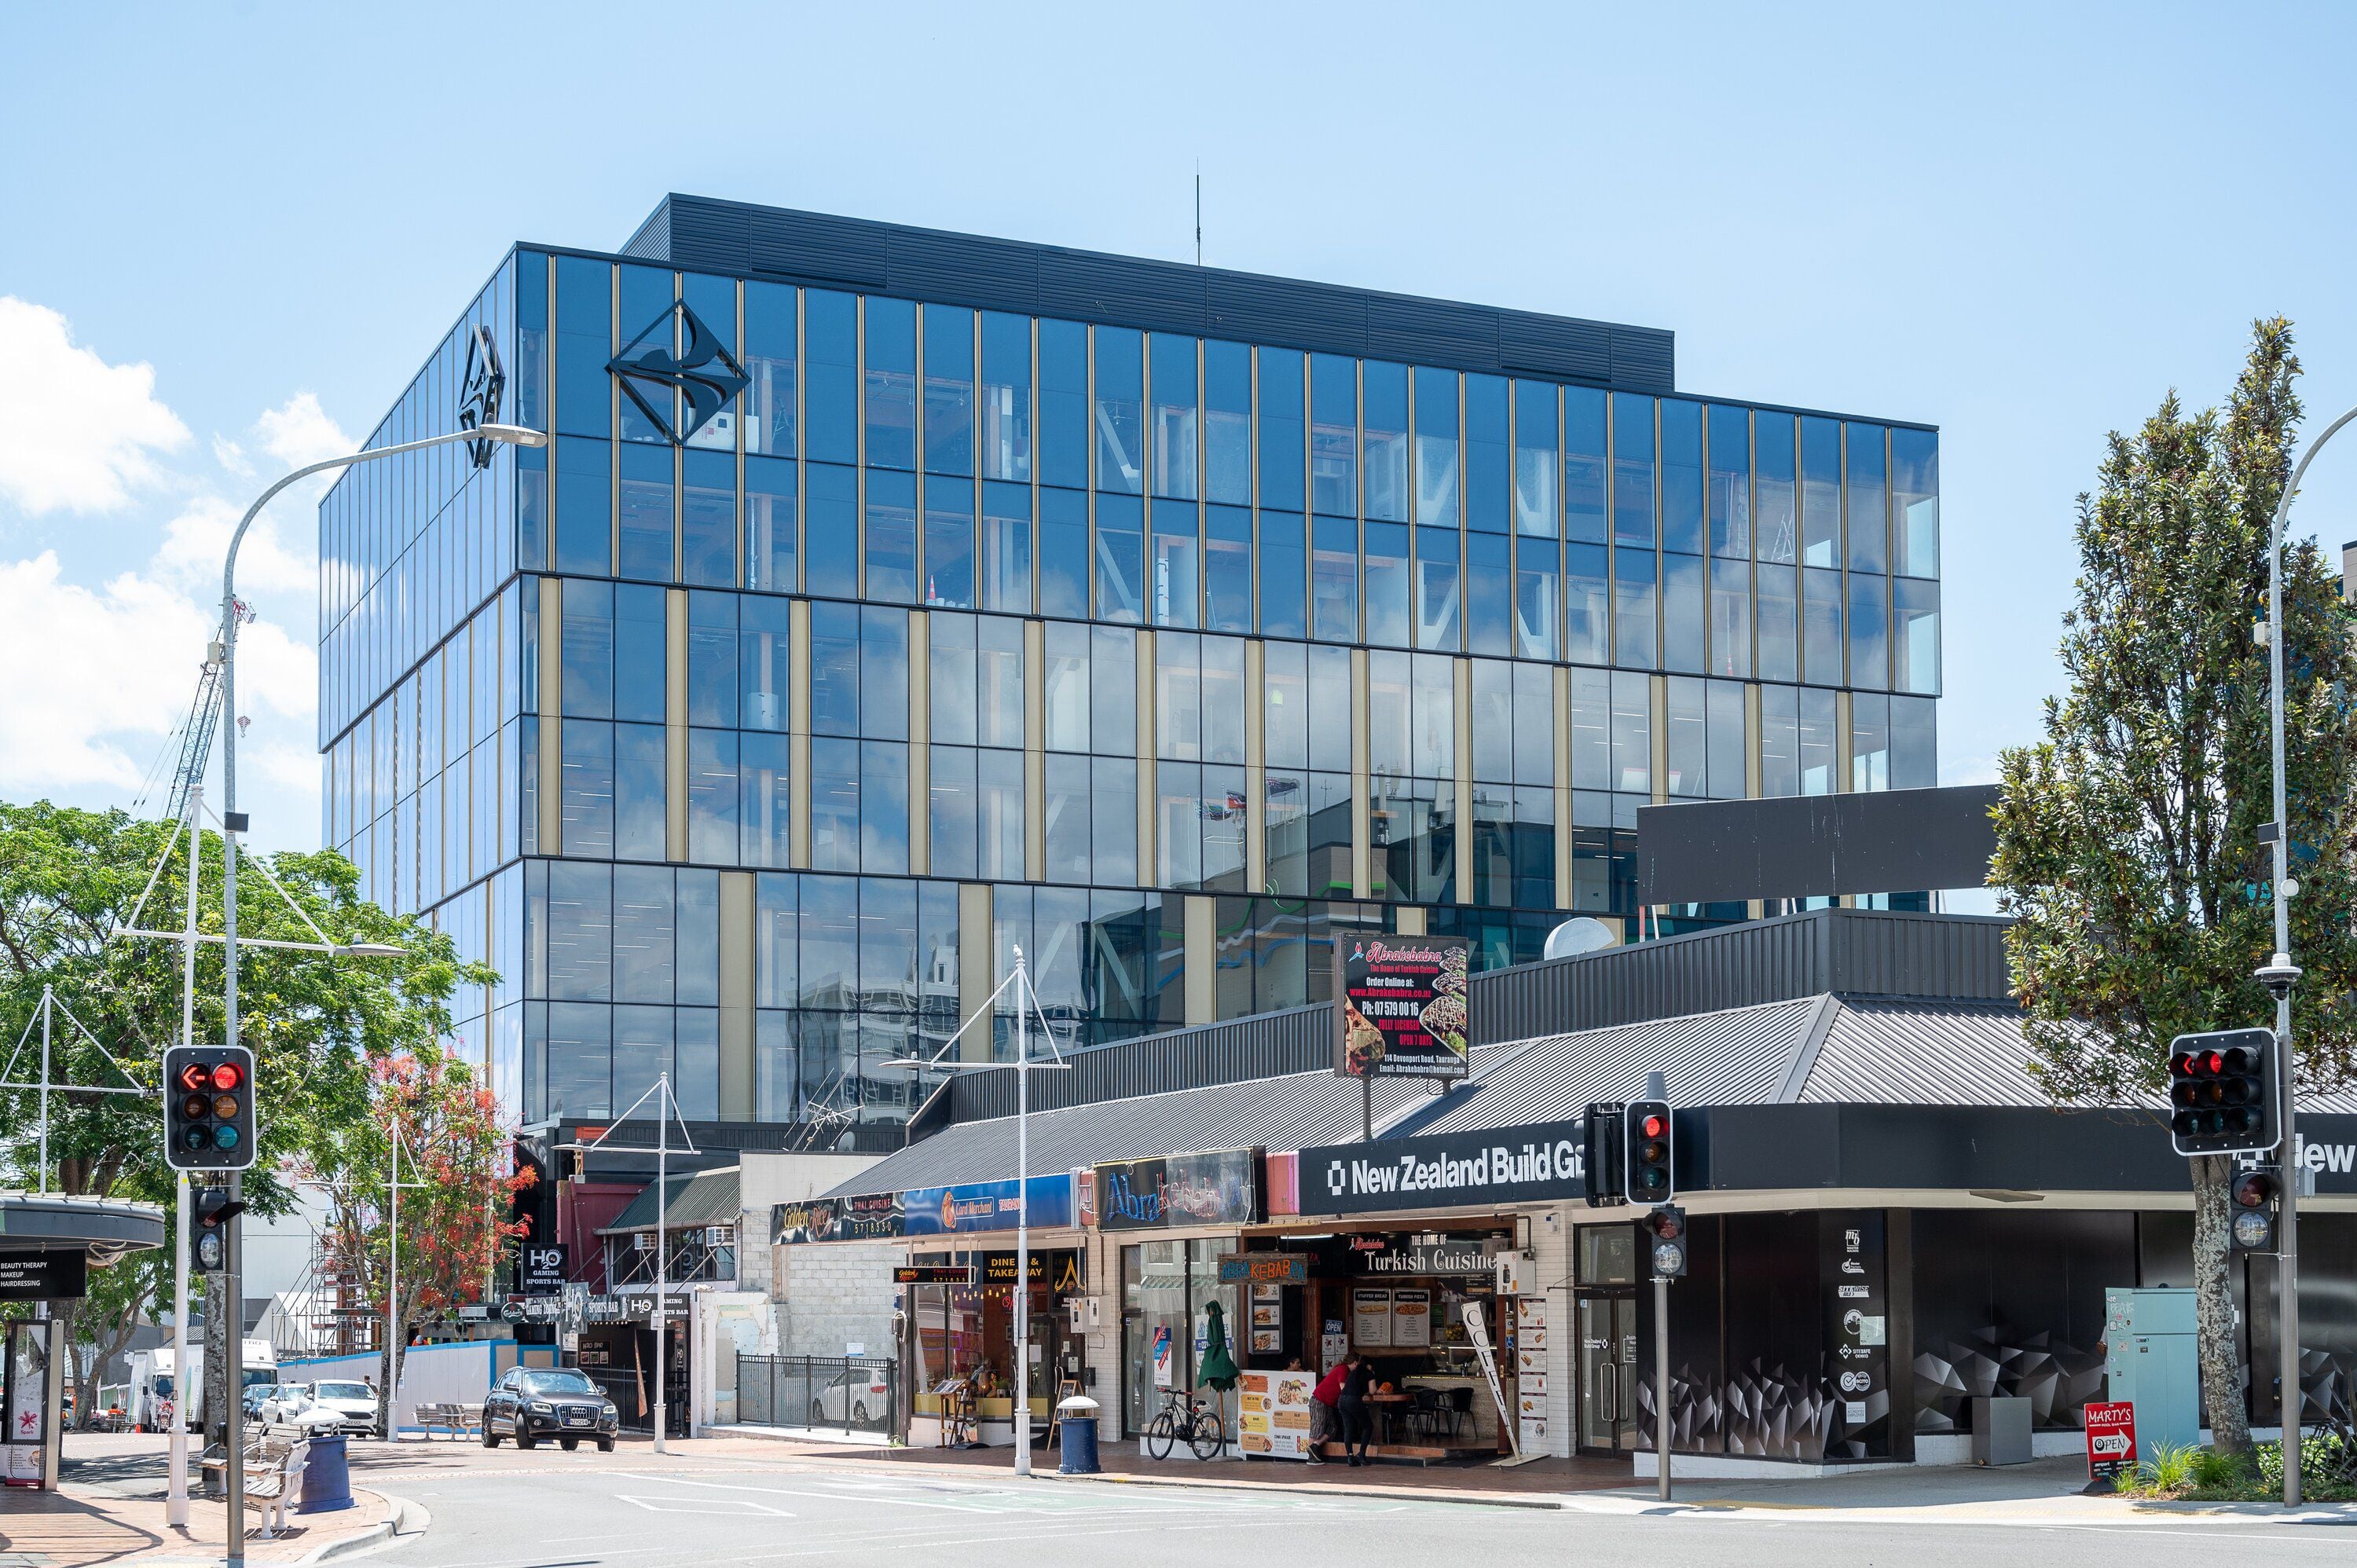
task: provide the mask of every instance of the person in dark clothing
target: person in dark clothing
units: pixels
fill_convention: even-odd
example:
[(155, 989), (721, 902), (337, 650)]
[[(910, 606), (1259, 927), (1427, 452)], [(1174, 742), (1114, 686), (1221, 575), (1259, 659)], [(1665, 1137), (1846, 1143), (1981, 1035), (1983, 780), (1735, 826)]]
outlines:
[(1372, 1383), (1372, 1366), (1363, 1357), (1354, 1351), (1346, 1358), (1344, 1377), (1337, 1402), (1346, 1460), (1354, 1468), (1367, 1463), (1366, 1452), (1372, 1434), (1372, 1419), (1366, 1397)]
[(1321, 1465), (1326, 1463), (1323, 1451), (1326, 1444), (1340, 1435), (1341, 1430), (1338, 1402), (1349, 1371), (1348, 1360), (1334, 1366), (1317, 1384), (1311, 1395), (1311, 1428), (1309, 1446), (1309, 1463)]

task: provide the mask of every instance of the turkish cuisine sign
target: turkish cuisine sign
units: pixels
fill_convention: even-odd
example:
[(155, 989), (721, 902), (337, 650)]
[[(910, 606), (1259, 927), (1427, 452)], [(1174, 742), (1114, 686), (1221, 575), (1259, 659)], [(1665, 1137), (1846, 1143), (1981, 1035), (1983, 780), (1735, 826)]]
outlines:
[(1336, 1016), (1334, 1071), (1343, 1077), (1456, 1079), (1466, 1077), (1469, 1034), (1469, 942), (1458, 937), (1338, 935), (1334, 943)]

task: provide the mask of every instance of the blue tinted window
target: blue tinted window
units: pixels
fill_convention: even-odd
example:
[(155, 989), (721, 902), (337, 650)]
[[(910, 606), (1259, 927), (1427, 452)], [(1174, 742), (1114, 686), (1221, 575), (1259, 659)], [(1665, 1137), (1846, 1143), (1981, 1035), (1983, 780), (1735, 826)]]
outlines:
[(1095, 485), (1099, 489), (1134, 495), (1143, 492), (1142, 334), (1128, 328), (1098, 327), (1095, 332), (1095, 414), (1092, 422), (1096, 435)]
[(749, 380), (741, 402), (746, 414), (746, 451), (790, 457), (796, 452), (795, 373), (797, 341), (795, 291), (791, 286), (748, 281), (745, 287), (744, 369)]
[[(619, 268), (619, 339), (626, 349), (632, 343), (671, 350), (676, 348), (675, 325), (665, 318), (674, 298), (673, 277), (669, 270), (626, 264)], [(619, 399), (621, 438), (628, 441), (668, 442), (668, 429), (677, 429), (676, 394), (642, 382), (632, 389), (664, 418), (662, 427), (651, 421), (629, 394)]]
[(566, 716), (587, 719), (606, 719), (613, 716), (614, 588), (608, 583), (576, 579), (563, 584), (561, 650), (562, 673), (561, 705)]
[(1145, 555), (1142, 504), (1134, 498), (1100, 494), (1096, 505), (1096, 612), (1098, 618), (1135, 623), (1143, 619), (1145, 605)]
[(1748, 562), (1714, 558), (1709, 564), (1710, 628), (1710, 668), (1713, 674), (1747, 679), (1752, 672), (1751, 600), (1751, 567)]
[(1512, 527), (1512, 455), (1509, 444), (1508, 382), (1501, 377), (1469, 374), (1465, 379), (1465, 509), (1468, 527), (1502, 532)]
[(1791, 564), (1797, 559), (1798, 541), (1796, 498), (1796, 422), (1792, 415), (1760, 412), (1754, 416), (1757, 450), (1755, 535), (1758, 559), (1763, 563)]
[(614, 718), (656, 725), (664, 722), (667, 651), (664, 590), (651, 585), (622, 583), (614, 588), (615, 643)]
[(806, 581), (809, 593), (852, 598), (858, 596), (858, 564), (859, 521), (856, 469), (812, 463), (807, 469)]
[(883, 873), (905, 873), (909, 866), (909, 800), (908, 750), (904, 744), (869, 740), (860, 745), (859, 801), (860, 865), (866, 871)]
[(1608, 536), (1608, 442), (1606, 393), (1587, 389), (1568, 387), (1564, 390), (1564, 494), (1566, 539), (1573, 542), (1603, 543)]
[(548, 317), (548, 258), (540, 252), (520, 252), (514, 264), (516, 353), (515, 380), (515, 418), (528, 428), (548, 430), (545, 380), (551, 327)]
[(1193, 499), (1198, 494), (1199, 448), (1197, 339), (1157, 332), (1150, 340), (1154, 492), (1155, 496)]
[(1363, 363), (1362, 417), (1364, 425), (1362, 446), (1364, 514), (1369, 519), (1405, 521), (1409, 516), (1407, 432), (1407, 374), (1405, 366), (1369, 360)]
[(1357, 362), (1348, 358), (1319, 354), (1310, 356), (1310, 468), (1312, 509), (1319, 513), (1355, 518), (1359, 513)]
[(1663, 666), (1670, 671), (1698, 673), (1706, 668), (1705, 630), (1706, 616), (1703, 557), (1674, 553), (1663, 556), (1662, 579)]
[(1265, 348), (1256, 349), (1259, 374), (1258, 452), (1259, 501), (1263, 507), (1298, 510), (1303, 505), (1304, 395), (1304, 357), (1299, 351)]
[(1030, 319), (1025, 317), (986, 311), (981, 317), (982, 358), (982, 388), (979, 424), (982, 473), (985, 478), (1027, 482), (1031, 477), (1032, 387)]
[(1416, 645), (1421, 648), (1454, 651), (1463, 645), (1458, 589), (1460, 533), (1450, 528), (1419, 528), (1415, 529), (1415, 599), (1418, 618)]
[(1848, 672), (1850, 684), (1861, 688), (1882, 689), (1889, 685), (1889, 654), (1888, 638), (1888, 604), (1889, 578), (1854, 571), (1848, 579)]
[(1848, 566), (1852, 572), (1881, 573), (1888, 564), (1888, 508), (1884, 432), (1882, 426), (1855, 423), (1846, 425)]
[(565, 433), (603, 437), (610, 435), (612, 383), (606, 368), (612, 353), (612, 267), (607, 263), (576, 257), (559, 257), (556, 262), (556, 311), (555, 363), (556, 429)]
[(1751, 556), (1749, 412), (1740, 407), (1712, 405), (1708, 412), (1708, 522), (1711, 553), (1723, 558), (1739, 560)]
[(687, 687), (687, 721), (690, 725), (734, 728), (737, 721), (738, 695), (737, 595), (713, 592), (692, 592), (688, 596)]
[(1203, 430), (1205, 499), (1217, 503), (1249, 505), (1252, 500), (1253, 419), (1250, 349), (1235, 342), (1208, 341), (1203, 346)]
[(1514, 440), (1513, 477), (1516, 532), (1534, 536), (1559, 538), (1558, 387), (1544, 381), (1518, 381), (1513, 383)]
[(1233, 632), (1253, 631), (1253, 521), (1248, 509), (1215, 505), (1206, 509), (1204, 521), (1204, 624), (1207, 629)]
[(1790, 564), (1762, 561), (1756, 569), (1756, 605), (1757, 672), (1761, 680), (1787, 682), (1798, 680), (1798, 606), (1796, 568)]
[(782, 867), (791, 863), (791, 739), (781, 734), (746, 732), (739, 735), (739, 787), (740, 858), (746, 865)]
[(1894, 569), (1902, 575), (1924, 579), (1939, 575), (1940, 531), (1937, 435), (1929, 431), (1900, 429), (1891, 432), (1892, 467), (1890, 481), (1893, 520)]
[(1157, 499), (1152, 505), (1153, 537), (1149, 567), (1156, 625), (1190, 628), (1197, 626), (1200, 566), (1199, 519), (1192, 502)]
[(1465, 648), (1470, 652), (1505, 656), (1515, 651), (1513, 634), (1513, 581), (1509, 538), (1502, 534), (1487, 534), (1475, 532), (1465, 536), (1466, 571), (1464, 599)]
[(1661, 453), (1660, 476), (1663, 549), (1681, 553), (1700, 553), (1704, 546), (1701, 405), (1685, 400), (1669, 399), (1661, 402)]
[(1086, 328), (1077, 323), (1045, 319), (1039, 322), (1039, 467), (1040, 481), (1049, 485), (1082, 489), (1087, 486), (1090, 435)]
[(1419, 367), (1415, 371), (1416, 495), (1415, 520), (1420, 524), (1455, 525), (1460, 521), (1458, 442), (1458, 377), (1455, 372)]
[(807, 455), (815, 460), (837, 463), (856, 462), (858, 436), (857, 300), (849, 295), (814, 289), (803, 291), (805, 372), (804, 436)]
[(1032, 609), (1032, 541), (1030, 489), (1019, 484), (991, 482), (984, 484), (980, 574), (983, 607), (1026, 615)]
[(544, 569), (548, 565), (549, 525), (548, 450), (542, 448), (522, 448), (516, 450), (516, 567), (526, 571)]
[(1261, 632), (1272, 637), (1297, 638), (1306, 636), (1306, 557), (1303, 520), (1299, 513), (1263, 511), (1259, 521), (1258, 559), (1260, 588), (1259, 620)]
[(1615, 543), (1649, 545), (1655, 540), (1654, 405), (1651, 398), (1618, 392), (1613, 396), (1613, 479), (1612, 510)]
[(1039, 609), (1044, 615), (1085, 618), (1089, 614), (1089, 526), (1086, 497), (1077, 491), (1045, 488), (1039, 491)]
[(1804, 417), (1800, 420), (1802, 434), (1801, 462), (1801, 500), (1803, 563), (1811, 567), (1838, 567), (1841, 564), (1841, 454), (1840, 424), (1828, 418)]
[(620, 470), (619, 492), (619, 551), (618, 575), (666, 582), (673, 578), (673, 449), (667, 446), (625, 445), (619, 447)]
[(1809, 566), (1803, 571), (1803, 679), (1814, 685), (1836, 686), (1844, 680), (1844, 642), (1842, 622), (1843, 583), (1840, 571)]
[(737, 664), (740, 680), (738, 721), (745, 729), (780, 733), (788, 728), (792, 685), (791, 678), (791, 615), (786, 600), (760, 596), (746, 596), (739, 600)]
[(925, 603), (969, 609), (974, 602), (974, 495), (972, 480), (932, 478), (926, 481), (924, 542)]
[(961, 307), (928, 305), (924, 308), (924, 424), (925, 467), (930, 473), (970, 476), (974, 471), (974, 312)]
[(746, 585), (750, 587), (777, 593), (791, 593), (801, 587), (797, 570), (796, 465), (786, 459), (748, 456), (745, 460), (744, 535), (746, 556)]
[(1322, 516), (1313, 519), (1312, 599), (1313, 636), (1326, 641), (1356, 642), (1359, 635), (1359, 525), (1352, 520)]
[(1523, 658), (1553, 660), (1558, 654), (1560, 547), (1553, 541), (1523, 536), (1514, 542), (1515, 573), (1515, 653)]
[(691, 449), (683, 454), (684, 479), (681, 501), (682, 580), (693, 585), (735, 586), (737, 532), (734, 457), (728, 454)]
[(1368, 642), (1404, 647), (1409, 645), (1415, 598), (1409, 559), (1409, 531), (1405, 525), (1370, 522), (1364, 528), (1364, 562), (1365, 639)]
[(1635, 669), (1652, 669), (1657, 664), (1656, 631), (1655, 559), (1652, 552), (1640, 549), (1616, 549), (1613, 553), (1614, 583), (1614, 663)]
[(915, 306), (912, 302), (870, 296), (866, 301), (864, 377), (865, 461), (870, 467), (912, 468), (915, 463), (916, 412)]
[(916, 598), (916, 526), (914, 478), (907, 473), (870, 470), (866, 478), (865, 594), (868, 598), (904, 603)]
[(563, 436), (556, 441), (555, 566), (558, 572), (606, 575), (612, 571), (612, 505), (609, 445), (606, 442)]
[(850, 736), (859, 734), (859, 609), (853, 605), (814, 602), (811, 607), (811, 724), (813, 734)]

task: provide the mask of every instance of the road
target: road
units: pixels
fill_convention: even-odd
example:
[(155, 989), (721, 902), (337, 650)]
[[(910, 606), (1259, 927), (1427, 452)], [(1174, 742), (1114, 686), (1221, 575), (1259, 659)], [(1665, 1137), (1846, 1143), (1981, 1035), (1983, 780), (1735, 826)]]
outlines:
[(1372, 1498), (1294, 1495), (944, 1475), (853, 1460), (661, 1457), (641, 1447), (610, 1455), (537, 1452), (490, 1466), (443, 1460), (425, 1469), (370, 1465), (362, 1484), (421, 1503), (434, 1516), (430, 1531), (374, 1555), (373, 1563), (424, 1568), (748, 1568), (818, 1558), (845, 1564), (905, 1563), (909, 1552), (934, 1554), (965, 1568), (1038, 1568), (1044, 1551), (1067, 1568), (1157, 1568), (1163, 1564), (1331, 1568), (1413, 1563), (1421, 1568), (1559, 1568), (1567, 1552), (1667, 1568), (1722, 1568), (1732, 1560), (1775, 1568), (1944, 1568), (1947, 1564), (2066, 1561), (2074, 1568), (2213, 1568), (2223, 1553), (2247, 1557), (2265, 1546), (2277, 1563), (2350, 1563), (2357, 1528), (2246, 1522), (2077, 1526), (1813, 1521), (1797, 1513), (1552, 1511)]

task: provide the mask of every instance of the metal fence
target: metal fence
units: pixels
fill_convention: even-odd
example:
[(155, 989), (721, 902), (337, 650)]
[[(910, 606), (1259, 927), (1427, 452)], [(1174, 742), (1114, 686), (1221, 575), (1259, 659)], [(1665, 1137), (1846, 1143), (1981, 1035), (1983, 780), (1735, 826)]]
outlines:
[[(617, 1405), (619, 1427), (626, 1431), (651, 1432), (653, 1427), (651, 1370), (642, 1373), (632, 1369), (595, 1367), (578, 1368)], [(688, 1415), (687, 1389), (675, 1381), (666, 1391), (665, 1424), (668, 1434), (676, 1437), (688, 1436)]]
[(894, 1360), (876, 1359), (738, 1355), (737, 1359), (737, 1405), (739, 1422), (751, 1424), (821, 1429), (889, 1437), (895, 1429), (899, 1367)]

